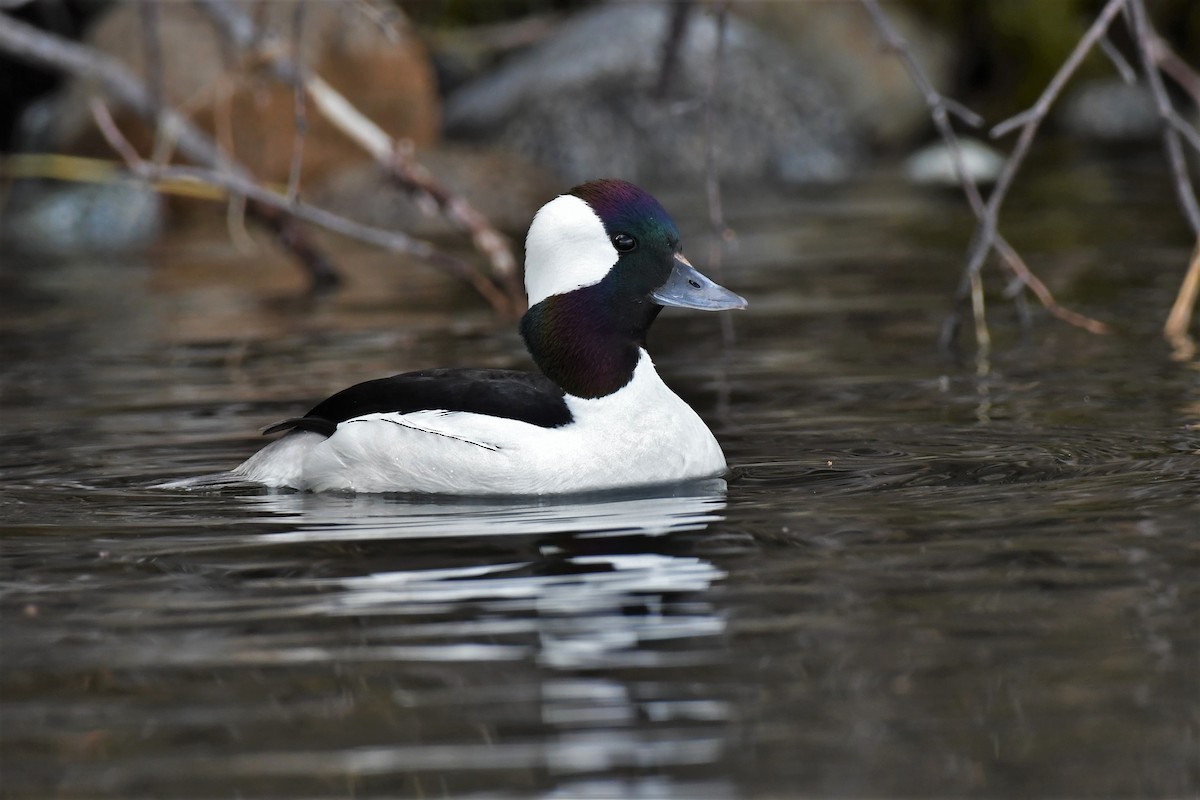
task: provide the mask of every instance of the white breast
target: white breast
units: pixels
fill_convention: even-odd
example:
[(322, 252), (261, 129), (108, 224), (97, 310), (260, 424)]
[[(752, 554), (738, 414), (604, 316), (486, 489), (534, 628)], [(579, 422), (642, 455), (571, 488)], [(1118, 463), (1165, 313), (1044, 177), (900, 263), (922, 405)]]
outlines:
[(292, 434), (272, 443), (235, 470), (235, 474), (263, 484), (313, 490), (510, 495), (566, 493), (671, 482), (723, 474), (727, 466), (719, 445), (699, 416), (663, 383), (644, 350), (630, 384), (609, 396), (593, 399), (566, 397), (574, 422), (558, 428), (546, 428), (502, 418), (462, 412), (425, 411), (406, 414), (374, 414), (343, 422), (332, 436), (323, 438), (316, 434)]

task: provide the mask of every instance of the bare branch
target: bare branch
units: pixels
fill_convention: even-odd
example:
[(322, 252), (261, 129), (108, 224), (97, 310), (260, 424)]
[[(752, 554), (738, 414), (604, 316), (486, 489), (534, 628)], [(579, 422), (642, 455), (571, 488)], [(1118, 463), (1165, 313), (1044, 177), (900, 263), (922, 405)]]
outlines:
[[(725, 50), (729, 11), (729, 0), (719, 0), (716, 11), (716, 40), (704, 98), (705, 148), (705, 185), (709, 216), (710, 236), (709, 265), (718, 281), (723, 283), (723, 247), (733, 236), (733, 232), (727, 225), (724, 214), (719, 174), (717, 166), (716, 123), (716, 95)], [(720, 324), (724, 343), (727, 349), (735, 343), (732, 315), (722, 315)], [(676, 9), (676, 14), (680, 13), (679, 9), (688, 7), (681, 6)]]
[(394, 6), (382, 6), (371, 0), (354, 0), (354, 7), (381, 30), (390, 43), (394, 45), (399, 43), (401, 38), (396, 23), (400, 16), (400, 10)]
[[(169, 136), (188, 160), (244, 182), (253, 183), (248, 173), (184, 116), (169, 106), (158, 106), (146, 86), (116, 60), (90, 48), (41, 31), (5, 15), (0, 15), (0, 49), (19, 59), (57, 71), (66, 72), (97, 81), (122, 104)], [(307, 270), (313, 289), (322, 289), (336, 285), (340, 280), (331, 262), (307, 238), (305, 233), (280, 216), (274, 208), (252, 206), (251, 210)]]
[(1183, 118), (1175, 109), (1170, 108), (1167, 118), (1167, 122), (1181, 134), (1194, 149), (1200, 152), (1200, 133), (1195, 126)]
[[(966, 119), (956, 108), (967, 111), (935, 90), (930, 79), (903, 36), (896, 30), (875, 0), (862, 0), (885, 44), (901, 59), (914, 83), (922, 93), (935, 126), (948, 148), (956, 175), (973, 212), (981, 224), (987, 219), (987, 210), (978, 187), (966, 168), (960, 141), (950, 122), (951, 112), (969, 122), (981, 119), (971, 111)], [(1004, 264), (1022, 284), (1028, 286), (1047, 310), (1059, 319), (1096, 333), (1107, 332), (1108, 328), (1103, 323), (1060, 306), (1044, 283), (1033, 273), (1010, 244), (993, 229), (992, 241), (987, 249), (995, 248)], [(982, 295), (974, 291), (976, 284), (969, 269), (960, 284), (955, 311), (947, 321), (940, 337), (941, 348), (948, 350), (956, 338), (961, 324), (961, 306), (969, 300), (974, 314), (977, 341), (986, 342), (990, 340), (986, 330)], [(980, 246), (978, 231), (973, 249)]]
[(950, 122), (952, 107), (959, 110), (953, 113), (961, 117), (964, 111), (970, 119), (982, 122), (982, 118), (957, 103), (953, 103), (936, 90), (926, 72), (911, 50), (906, 39), (896, 30), (875, 0), (862, 0), (886, 46), (901, 59), (914, 83), (922, 94), (936, 128), (948, 147), (955, 174), (977, 216), (981, 215), (984, 207), (982, 197), (974, 180), (967, 171), (960, 141)]
[(292, 50), (298, 66), (297, 73), (293, 78), (293, 110), (294, 128), (293, 149), (289, 172), (287, 195), (290, 201), (294, 202), (298, 199), (301, 169), (303, 161), (303, 145), (307, 131), (306, 100), (303, 82), (300, 77), (303, 72), (302, 53), (303, 30), (307, 6), (306, 2), (297, 2), (293, 8), (292, 27)]
[(1039, 111), (1035, 108), (1031, 108), (1025, 110), (994, 126), (990, 132), (991, 138), (1002, 138), (1012, 131), (1025, 125), (1039, 116)]
[(965, 124), (972, 128), (979, 128), (983, 126), (984, 120), (981, 116), (958, 101), (951, 98), (939, 95), (940, 100), (950, 114), (956, 117)]
[(494, 273), (505, 286), (514, 304), (520, 303), (523, 296), (517, 274), (516, 261), (505, 237), (464, 198), (454, 194), (411, 158), (411, 145), (396, 141), (331, 86), (315, 74), (304, 75), (288, 52), (285, 45), (227, 0), (198, 0), (198, 7), (205, 11), (238, 46), (262, 58), (276, 77), (285, 82), (302, 81), (317, 110), (336, 127), (370, 154), (389, 176), (401, 186), (429, 200), (452, 222), (469, 233), (476, 248), (488, 259)]
[(1176, 114), (1160, 73), (1161, 64), (1166, 48), (1152, 27), (1145, 9), (1144, 0), (1130, 0), (1135, 38), (1139, 47), (1143, 68), (1159, 114), (1165, 124), (1163, 133), (1164, 145), (1172, 171), (1179, 201), (1194, 235), (1200, 238), (1200, 209), (1189, 174), (1178, 129), (1172, 123), (1172, 119)]
[[(1049, 83), (1031, 110), (1023, 115), (1018, 140), (999, 175), (984, 210), (965, 272), (967, 285), (973, 284), (971, 275), (979, 271), (987, 255), (995, 247), (999, 210), (1043, 120), (1065, 84), (1100, 38), (1104, 35), (1112, 21), (1128, 0), (1109, 0)], [(993, 128), (992, 135), (997, 136), (997, 130)], [(1013, 128), (1005, 127), (1006, 132)]]
[(996, 240), (997, 251), (1014, 273), (1016, 281), (1021, 285), (1030, 289), (1049, 313), (1061, 320), (1095, 334), (1105, 334), (1111, 332), (1110, 327), (1102, 322), (1062, 306), (1058, 303), (1049, 289), (1032, 271), (1004, 237), (998, 234)]
[(320, 208), (269, 190), (243, 176), (202, 168), (159, 165), (142, 159), (116, 125), (106, 105), (96, 97), (91, 100), (91, 110), (99, 128), (107, 141), (125, 160), (131, 172), (147, 181), (193, 182), (219, 187), (231, 195), (246, 198), (264, 206), (357, 240), (377, 246), (390, 252), (407, 254), (433, 263), (472, 285), (500, 312), (507, 313), (510, 309), (507, 298), (489, 281), (466, 263), (438, 251), (429, 243), (403, 234), (362, 224)]
[(1136, 84), (1137, 76), (1134, 69), (1116, 47), (1108, 36), (1104, 35), (1100, 39), (1098, 43), (1102, 51), (1109, 59), (1120, 75), (1124, 83), (1131, 85)]
[(0, 15), (0, 49), (21, 60), (60, 72), (67, 72), (97, 81), (121, 103), (145, 119), (163, 125), (171, 125), (177, 132), (178, 146), (192, 162), (213, 167), (235, 169), (223, 152), (205, 135), (170, 107), (156, 107), (146, 86), (115, 59), (87, 47), (44, 32), (6, 15)]
[[(340, 280), (330, 261), (311, 241), (295, 220), (301, 219), (395, 252), (406, 253), (445, 270), (470, 283), (499, 311), (511, 314), (512, 304), (489, 280), (463, 262), (443, 254), (426, 241), (352, 222), (316, 207), (288, 203), (287, 198), (258, 186), (252, 176), (183, 115), (169, 106), (156, 106), (148, 88), (115, 59), (82, 45), (72, 43), (0, 14), (0, 49), (17, 58), (58, 71), (68, 72), (95, 80), (123, 104), (149, 122), (157, 122), (160, 129), (174, 140), (183, 154), (200, 168), (158, 166), (142, 160), (127, 142), (122, 155), (136, 173), (156, 178), (200, 181), (223, 188), (232, 195), (250, 200), (248, 208), (306, 268), (315, 289), (336, 285)], [(114, 147), (125, 138), (111, 124), (106, 130), (102, 122), (108, 109), (96, 116), (103, 132)]]
[(670, 7), (670, 18), (663, 44), (658, 76), (653, 95), (655, 99), (660, 101), (666, 98), (679, 61), (680, 49), (694, 9), (694, 0), (679, 0)]
[[(1129, 0), (1109, 0), (1055, 75), (1020, 125), (1021, 133), (1001, 172), (989, 197), (975, 245), (967, 266), (968, 273), (978, 271), (994, 243), (999, 210), (1043, 120), (1064, 86), (1086, 56), (1104, 34), (1115, 17)], [(997, 129), (992, 130), (993, 137), (997, 136)]]
[(1154, 61), (1158, 64), (1161, 70), (1189, 95), (1194, 105), (1200, 108), (1200, 75), (1185, 62), (1153, 28), (1148, 28), (1146, 32)]
[(1189, 267), (1167, 320), (1164, 326), (1163, 335), (1173, 349), (1172, 357), (1178, 360), (1188, 360), (1196, 354), (1196, 346), (1188, 330), (1200, 291), (1200, 240), (1198, 238)]
[(138, 13), (142, 31), (142, 42), (145, 50), (144, 79), (149, 91), (152, 105), (161, 108), (164, 98), (163, 83), (162, 55), (158, 9), (155, 0), (141, 0), (138, 4)]

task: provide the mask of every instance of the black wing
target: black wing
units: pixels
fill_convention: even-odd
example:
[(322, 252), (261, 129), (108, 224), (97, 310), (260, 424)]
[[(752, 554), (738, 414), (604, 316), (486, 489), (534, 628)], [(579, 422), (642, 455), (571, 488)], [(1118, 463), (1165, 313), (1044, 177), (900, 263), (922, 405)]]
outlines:
[(293, 430), (313, 431), (328, 436), (345, 420), (372, 413), (408, 413), (423, 410), (463, 411), (511, 419), (549, 428), (569, 423), (573, 419), (565, 403), (563, 390), (543, 375), (516, 371), (492, 369), (431, 369), (363, 382), (338, 392), (319, 404), (304, 416), (281, 421), (265, 429), (264, 434)]

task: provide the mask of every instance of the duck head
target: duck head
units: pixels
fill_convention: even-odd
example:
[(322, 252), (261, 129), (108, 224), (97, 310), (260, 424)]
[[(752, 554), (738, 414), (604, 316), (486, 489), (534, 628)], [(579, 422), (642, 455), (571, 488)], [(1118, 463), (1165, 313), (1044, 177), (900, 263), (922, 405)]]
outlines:
[(537, 212), (527, 236), (525, 281), (530, 307), (521, 322), (521, 333), (538, 367), (569, 394), (587, 398), (601, 397), (619, 389), (631, 379), (651, 324), (665, 305), (711, 311), (746, 307), (746, 300), (704, 277), (683, 256), (679, 233), (668, 214), (654, 198), (631, 183), (612, 179), (587, 182), (550, 201)]

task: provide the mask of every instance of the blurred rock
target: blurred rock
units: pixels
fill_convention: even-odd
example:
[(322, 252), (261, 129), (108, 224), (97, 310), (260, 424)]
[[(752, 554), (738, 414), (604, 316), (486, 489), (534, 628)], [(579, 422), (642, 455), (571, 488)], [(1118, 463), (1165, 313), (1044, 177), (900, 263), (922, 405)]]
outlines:
[(160, 195), (141, 181), (116, 180), (103, 183), (18, 182), (13, 185), (0, 216), (0, 239), (6, 245), (25, 252), (60, 254), (98, 252), (117, 252), (141, 249), (155, 242), (162, 232), (165, 205)]
[(1127, 84), (1117, 79), (1087, 81), (1071, 92), (1064, 100), (1059, 118), (1064, 130), (1071, 135), (1094, 141), (1114, 143), (1147, 142), (1156, 141), (1161, 134), (1161, 123), (1153, 96), (1144, 86)]
[[(956, 172), (950, 148), (943, 142), (939, 141), (924, 148), (905, 161), (905, 175), (915, 183), (948, 186), (959, 186), (960, 182)], [(978, 184), (988, 184), (996, 180), (1005, 162), (1005, 157), (987, 145), (974, 139), (960, 137), (959, 141), (964, 167), (968, 175)]]
[[(855, 129), (863, 131), (873, 145), (890, 148), (908, 145), (930, 126), (927, 104), (895, 53), (883, 48), (879, 34), (865, 9), (858, 2), (765, 2), (752, 0), (731, 4), (736, 13), (782, 41), (808, 72), (829, 81)], [(946, 38), (898, 3), (885, 3), (884, 10), (895, 28), (908, 40), (910, 47), (935, 86), (947, 92), (953, 85), (954, 50)]]
[[(500, 230), (522, 238), (537, 208), (567, 188), (553, 176), (511, 154), (443, 145), (417, 152), (416, 161), (437, 178), (438, 182), (482, 213)], [(365, 224), (425, 237), (446, 235), (458, 230), (444, 215), (421, 207), (411, 194), (395, 185), (374, 164), (355, 165), (334, 175), (314, 190), (314, 200), (321, 206)]]
[[(699, 177), (705, 167), (705, 98), (716, 41), (715, 18), (695, 11), (681, 43), (678, 61), (666, 98), (655, 97), (671, 6), (657, 3), (616, 3), (592, 8), (572, 18), (550, 37), (452, 94), (446, 105), (447, 130), (451, 135), (503, 145), (571, 182), (605, 175), (647, 181)], [(850, 124), (846, 108), (827, 80), (814, 74), (805, 61), (736, 16), (730, 16), (715, 104), (715, 137), (721, 174), (726, 178), (752, 180), (770, 177), (799, 183), (843, 180), (854, 170), (863, 152), (861, 132)]]
[(561, 26), (562, 16), (556, 13), (534, 13), (509, 21), (484, 25), (443, 27), (428, 29), (422, 31), (430, 50), (440, 89), (446, 95), (493, 68), (503, 59), (520, 50), (531, 47), (549, 36)]
[[(220, 128), (230, 131), (235, 154), (263, 180), (286, 182), (294, 147), (293, 89), (252, 70), (252, 66), (230, 73), (228, 46), (206, 16), (189, 3), (158, 3), (162, 96), (170, 105), (194, 111), (197, 124), (211, 133), (217, 126), (213, 117), (222, 116)], [(394, 19), (398, 42), (351, 3), (308, 2), (304, 17), (302, 61), (345, 95), (356, 107), (395, 137), (407, 137), (420, 147), (436, 141), (440, 125), (440, 106), (429, 56), (401, 15)], [(94, 89), (88, 81), (70, 80), (62, 92), (45, 145), (50, 148), (111, 157), (111, 150), (94, 129), (86, 99)], [(138, 3), (115, 3), (88, 32), (84, 42), (123, 62), (135, 75), (147, 74), (146, 51)], [(308, 131), (303, 144), (303, 180), (314, 180), (345, 163), (364, 160), (366, 155), (326, 121), (309, 103), (307, 113)], [(286, 42), (291, 42), (294, 3), (241, 4), (242, 10)], [(120, 113), (116, 121), (144, 154), (149, 152), (153, 139), (150, 129), (129, 113)]]

